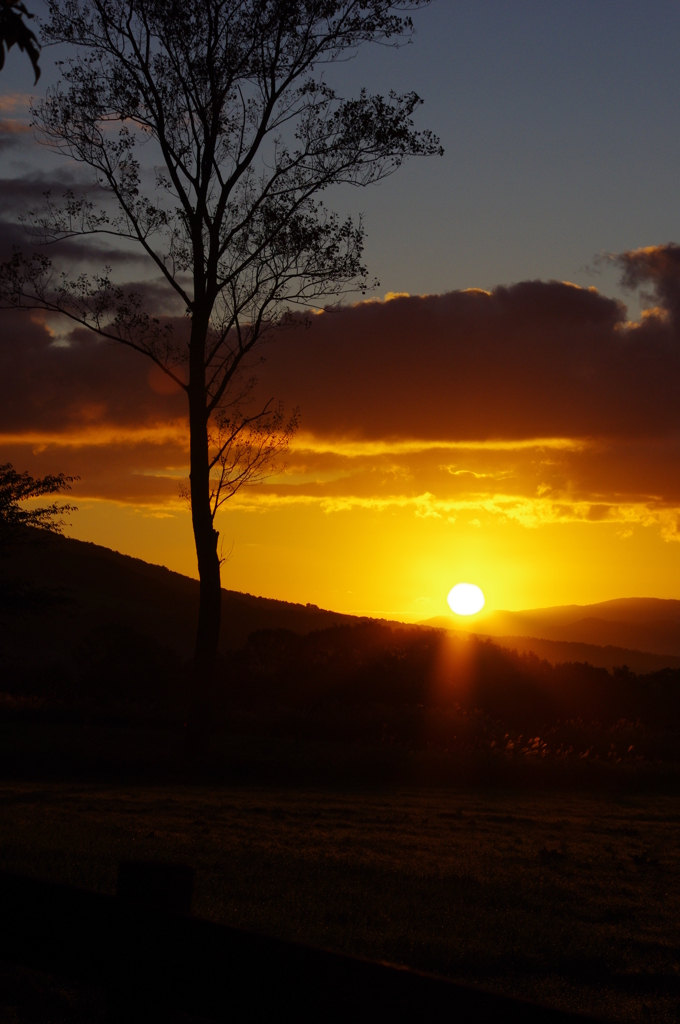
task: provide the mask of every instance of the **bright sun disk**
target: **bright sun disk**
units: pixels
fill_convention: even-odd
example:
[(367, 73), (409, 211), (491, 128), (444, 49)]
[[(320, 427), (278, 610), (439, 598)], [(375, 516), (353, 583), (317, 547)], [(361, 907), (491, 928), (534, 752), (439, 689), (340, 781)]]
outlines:
[(480, 611), (484, 607), (485, 599), (482, 591), (477, 585), (466, 583), (458, 583), (449, 592), (447, 600), (450, 608), (455, 614), (464, 616), (473, 615)]

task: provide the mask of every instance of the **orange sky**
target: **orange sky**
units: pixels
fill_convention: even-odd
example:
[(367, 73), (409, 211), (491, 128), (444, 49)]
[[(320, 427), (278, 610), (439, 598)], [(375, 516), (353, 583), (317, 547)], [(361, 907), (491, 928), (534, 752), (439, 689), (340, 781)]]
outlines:
[[(451, 586), (460, 580), (475, 581), (484, 589), (488, 608), (517, 609), (567, 603), (581, 603), (635, 595), (679, 598), (680, 544), (666, 541), (656, 525), (624, 527), (614, 523), (570, 522), (528, 526), (474, 507), (451, 523), (448, 518), (423, 517), (410, 507), (328, 509), (318, 502), (260, 506), (243, 495), (218, 522), (227, 552), (233, 540), (232, 556), (223, 569), (223, 585), (228, 588), (350, 612), (397, 616), (412, 620), (447, 614), (446, 596)], [(180, 507), (151, 507), (81, 499), (69, 534), (103, 544), (195, 576), (189, 513)]]
[[(230, 557), (222, 572), (225, 587), (342, 610), (416, 619), (446, 613), (446, 594), (462, 579), (481, 585), (489, 608), (512, 609), (631, 596), (680, 597), (680, 407), (675, 398), (679, 376), (680, 250), (667, 246), (624, 254), (618, 262), (631, 287), (645, 286), (650, 306), (640, 322), (630, 323), (626, 307), (594, 290), (556, 282), (522, 282), (510, 288), (366, 302), (313, 317), (311, 328), (289, 331), (268, 348), (259, 374), (262, 393), (301, 408), (301, 428), (283, 469), (264, 485), (240, 492), (217, 522)], [(74, 491), (79, 507), (68, 533), (195, 575), (189, 512), (177, 492), (188, 471), (184, 395), (171, 393), (141, 356), (45, 322), (38, 314), (3, 313), (0, 458), (35, 474), (61, 471), (82, 476)]]

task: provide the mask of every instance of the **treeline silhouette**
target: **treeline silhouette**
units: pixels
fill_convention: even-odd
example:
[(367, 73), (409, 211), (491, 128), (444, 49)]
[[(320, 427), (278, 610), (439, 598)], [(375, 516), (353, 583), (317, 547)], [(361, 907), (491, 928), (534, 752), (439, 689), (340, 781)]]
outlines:
[(301, 636), (286, 630), (256, 631), (242, 650), (236, 653), (230, 668), (231, 683), (222, 690), (225, 703), (252, 708), (271, 703), (306, 709), (311, 713), (324, 707), (362, 708), (372, 704), (390, 707), (477, 708), (516, 725), (528, 725), (576, 716), (610, 723), (622, 718), (643, 719), (651, 724), (680, 726), (680, 671), (670, 669), (640, 676), (622, 667), (612, 673), (588, 664), (568, 663), (554, 666), (529, 652), (522, 653), (499, 646), (491, 640), (452, 635), (443, 630), (414, 627), (393, 628), (382, 623), (368, 622), (352, 626), (341, 626)]
[(188, 665), (177, 652), (149, 636), (120, 622), (91, 628), (66, 652), (37, 665), (28, 651), (25, 660), (13, 645), (5, 662), (4, 679), (0, 687), (0, 709), (6, 713), (37, 713), (46, 718), (90, 714), (128, 718), (168, 718), (181, 717), (188, 697)]
[(573, 663), (554, 666), (530, 653), (520, 654), (489, 641), (415, 627), (395, 628), (371, 622), (337, 627), (301, 636), (280, 629), (255, 633), (229, 666), (230, 685), (216, 688), (224, 722), (241, 720), (243, 728), (281, 730), (308, 738), (398, 745), (413, 749), (432, 748), (451, 753), (482, 752), (507, 758), (602, 758), (611, 762), (680, 759), (680, 671), (670, 670), (638, 676), (624, 667), (614, 671)]
[[(586, 664), (552, 665), (530, 653), (520, 654), (476, 637), (457, 637), (442, 630), (364, 622), (300, 635), (285, 629), (255, 631), (240, 650), (222, 658), (214, 679), (215, 731), (442, 751), (462, 755), (474, 751), (508, 759), (603, 759), (612, 763), (680, 759), (680, 670), (669, 670), (639, 676), (623, 667), (612, 672)], [(109, 721), (182, 722), (188, 698), (189, 666), (173, 651), (127, 627), (98, 628), (83, 640), (70, 663), (59, 663), (22, 675), (20, 670), (5, 681), (1, 707), (5, 715), (65, 718), (83, 716)]]

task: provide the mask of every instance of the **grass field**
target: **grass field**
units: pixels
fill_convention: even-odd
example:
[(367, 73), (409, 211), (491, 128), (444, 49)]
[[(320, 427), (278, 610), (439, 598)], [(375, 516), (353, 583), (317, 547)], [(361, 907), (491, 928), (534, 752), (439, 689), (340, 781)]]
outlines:
[[(190, 863), (196, 870), (194, 911), (201, 916), (317, 945), (409, 965), (506, 993), (621, 1021), (674, 1021), (680, 1018), (680, 799), (672, 796), (593, 796), (421, 790), (346, 792), (205, 787), (8, 783), (0, 784), (0, 867), (113, 893), (118, 862), (129, 857)], [(22, 1008), (30, 983), (14, 979), (5, 988), (0, 1018), (3, 1024), (43, 1019)], [(76, 999), (78, 1020), (100, 1020), (100, 1004), (62, 992), (62, 1002)]]

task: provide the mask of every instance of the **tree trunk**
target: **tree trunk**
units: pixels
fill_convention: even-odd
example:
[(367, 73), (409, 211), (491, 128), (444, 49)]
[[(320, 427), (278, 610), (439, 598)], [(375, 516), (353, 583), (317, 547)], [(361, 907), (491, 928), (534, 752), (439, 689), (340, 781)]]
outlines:
[(206, 332), (194, 321), (192, 328), (189, 397), (190, 419), (190, 482), (192, 517), (200, 583), (199, 615), (192, 672), (191, 691), (186, 727), (186, 752), (191, 760), (203, 760), (206, 750), (212, 713), (213, 695), (221, 613), (220, 561), (217, 549), (218, 533), (214, 528), (210, 505), (210, 476), (206, 408), (204, 353)]

